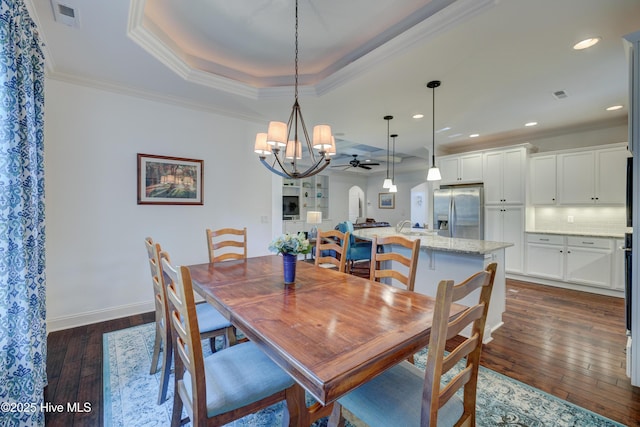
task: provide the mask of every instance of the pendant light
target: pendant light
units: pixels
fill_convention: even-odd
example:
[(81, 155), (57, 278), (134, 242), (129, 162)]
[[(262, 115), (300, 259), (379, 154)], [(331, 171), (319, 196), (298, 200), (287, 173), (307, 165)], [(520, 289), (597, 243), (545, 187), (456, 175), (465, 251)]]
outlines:
[(391, 193), (396, 193), (397, 191), (397, 187), (395, 183), (395, 140), (398, 135), (399, 134), (392, 134), (391, 137), (393, 139), (392, 158), (392, 184), (388, 191)]
[(386, 189), (390, 189), (393, 184), (391, 177), (390, 179), (389, 170), (389, 151), (390, 147), (389, 134), (389, 124), (391, 119), (393, 119), (393, 116), (389, 115), (385, 116), (384, 115), (384, 120), (388, 121), (387, 122), (387, 162), (386, 177), (383, 183), (383, 188)]
[[(325, 124), (314, 126), (312, 135), (313, 139), (309, 137), (298, 100), (298, 0), (295, 1), (295, 61), (294, 102), (288, 122), (270, 121), (267, 133), (257, 133), (255, 142), (254, 150), (259, 156), (261, 163), (269, 170), (277, 175), (287, 178), (299, 179), (309, 177), (317, 174), (326, 168), (330, 162), (330, 156), (335, 155), (335, 141), (332, 135), (330, 126)], [(309, 155), (309, 168), (305, 165), (302, 170), (298, 169), (298, 160), (302, 160), (302, 153), (303, 139), (306, 144), (306, 148)], [(267, 156), (274, 154), (274, 159), (270, 164), (267, 160)]]
[(435, 163), (435, 89), (441, 85), (441, 81), (436, 80), (430, 81), (427, 85), (427, 87), (433, 90), (432, 122), (433, 126), (432, 127), (432, 166), (429, 168), (427, 176), (427, 181), (437, 181), (441, 180), (441, 175), (439, 169)]

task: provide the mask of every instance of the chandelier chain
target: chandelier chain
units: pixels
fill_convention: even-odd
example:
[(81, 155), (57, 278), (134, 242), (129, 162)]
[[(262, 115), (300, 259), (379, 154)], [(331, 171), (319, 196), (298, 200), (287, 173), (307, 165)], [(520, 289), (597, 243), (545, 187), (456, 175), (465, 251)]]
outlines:
[(295, 9), (295, 100), (298, 101), (298, 1), (296, 0)]

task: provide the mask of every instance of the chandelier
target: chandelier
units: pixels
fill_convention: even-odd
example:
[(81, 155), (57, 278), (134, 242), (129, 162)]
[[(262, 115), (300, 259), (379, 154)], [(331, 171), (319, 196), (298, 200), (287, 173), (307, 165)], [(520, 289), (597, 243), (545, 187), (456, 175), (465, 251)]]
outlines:
[[(335, 140), (331, 132), (331, 127), (326, 124), (316, 125), (313, 129), (313, 139), (310, 139), (302, 114), (298, 99), (298, 0), (296, 0), (295, 7), (295, 83), (294, 102), (288, 122), (270, 121), (267, 133), (257, 133), (254, 149), (263, 165), (272, 172), (285, 178), (299, 179), (309, 177), (317, 174), (323, 170), (330, 164), (330, 156), (336, 155)], [(300, 161), (303, 157), (302, 143), (298, 135), (304, 138), (310, 161), (305, 161), (303, 166)], [(266, 157), (273, 154), (274, 158), (268, 161)]]

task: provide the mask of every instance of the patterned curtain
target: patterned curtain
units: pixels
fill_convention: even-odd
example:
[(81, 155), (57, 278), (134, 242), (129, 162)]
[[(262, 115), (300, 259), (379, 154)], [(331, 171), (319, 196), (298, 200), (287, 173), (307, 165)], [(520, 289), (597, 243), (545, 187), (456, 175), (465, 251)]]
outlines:
[(43, 391), (46, 384), (45, 262), (43, 131), (44, 111), (44, 60), (37, 31), (23, 0), (0, 0), (0, 426), (44, 426), (44, 416), (40, 405), (44, 403)]

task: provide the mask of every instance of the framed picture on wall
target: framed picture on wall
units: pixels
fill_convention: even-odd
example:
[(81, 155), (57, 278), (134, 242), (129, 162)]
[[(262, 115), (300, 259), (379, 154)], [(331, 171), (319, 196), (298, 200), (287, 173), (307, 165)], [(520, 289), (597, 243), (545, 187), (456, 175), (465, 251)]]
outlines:
[(395, 194), (391, 193), (379, 193), (379, 199), (378, 208), (385, 209), (394, 209), (395, 207)]
[(143, 154), (137, 153), (137, 160), (138, 183), (137, 204), (182, 205), (203, 205), (203, 160)]

